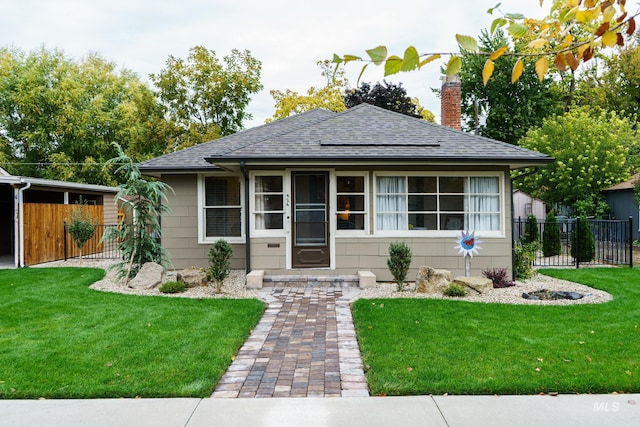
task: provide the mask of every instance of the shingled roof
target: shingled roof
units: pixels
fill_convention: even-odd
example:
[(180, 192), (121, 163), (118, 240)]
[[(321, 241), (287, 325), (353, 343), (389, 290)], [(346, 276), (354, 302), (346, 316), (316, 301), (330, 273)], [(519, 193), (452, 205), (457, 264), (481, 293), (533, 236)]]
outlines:
[(200, 171), (216, 169), (217, 165), (267, 163), (297, 164), (318, 162), (352, 163), (408, 162), (477, 164), (488, 165), (507, 164), (512, 168), (542, 165), (554, 160), (549, 156), (506, 143), (458, 131), (367, 104), (360, 105), (339, 113), (319, 109), (280, 120), (140, 163), (139, 168), (146, 173), (193, 170)]

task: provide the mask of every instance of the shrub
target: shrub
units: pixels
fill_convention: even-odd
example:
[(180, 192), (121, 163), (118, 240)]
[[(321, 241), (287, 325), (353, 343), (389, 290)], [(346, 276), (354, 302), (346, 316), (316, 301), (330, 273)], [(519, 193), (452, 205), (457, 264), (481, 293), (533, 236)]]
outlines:
[(460, 285), (454, 283), (450, 283), (448, 287), (444, 289), (443, 294), (447, 296), (454, 297), (463, 297), (467, 295), (467, 293), (464, 287)]
[(538, 246), (538, 243), (526, 243), (522, 244), (517, 244), (514, 249), (514, 274), (516, 279), (526, 279), (534, 276), (533, 267), (533, 263)]
[(209, 251), (208, 257), (209, 261), (209, 266), (208, 275), (210, 279), (214, 281), (218, 294), (222, 289), (223, 281), (229, 276), (231, 269), (231, 265), (230, 260), (233, 253), (233, 250), (230, 244), (224, 239), (220, 239), (213, 244)]
[(159, 287), (159, 291), (163, 293), (180, 293), (185, 291), (185, 286), (184, 282), (180, 281), (172, 281), (164, 283)]
[(483, 276), (493, 281), (493, 288), (503, 288), (508, 287), (515, 286), (515, 284), (511, 279), (506, 268), (493, 268), (484, 270), (482, 273)]
[(572, 234), (571, 251), (571, 256), (581, 262), (588, 262), (593, 260), (595, 256), (595, 244), (594, 237), (589, 224), (585, 217), (578, 217), (577, 222), (576, 231)]
[(525, 233), (522, 240), (526, 243), (534, 243), (539, 241), (539, 231), (537, 219), (534, 214), (527, 215), (525, 226)]
[(392, 275), (397, 286), (397, 291), (402, 291), (404, 288), (404, 283), (411, 263), (412, 255), (411, 249), (403, 242), (392, 242), (389, 247), (389, 258), (387, 261), (388, 268)]
[(559, 226), (553, 210), (546, 216), (545, 225), (543, 233), (543, 238), (542, 249), (544, 257), (556, 256), (561, 254), (561, 235)]
[(86, 242), (94, 235), (96, 227), (97, 227), (96, 222), (86, 208), (86, 201), (84, 201), (81, 196), (73, 207), (71, 212), (67, 229), (80, 251), (80, 256), (82, 259), (82, 250)]

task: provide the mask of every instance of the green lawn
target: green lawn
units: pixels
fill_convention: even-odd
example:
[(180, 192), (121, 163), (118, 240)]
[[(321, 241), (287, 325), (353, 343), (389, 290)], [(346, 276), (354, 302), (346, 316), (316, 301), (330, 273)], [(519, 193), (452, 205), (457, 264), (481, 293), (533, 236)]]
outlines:
[(264, 304), (257, 300), (228, 300), (145, 297), (99, 292), (87, 287), (104, 276), (103, 270), (84, 268), (35, 268), (14, 270), (0, 270), (0, 398), (34, 398), (165, 397), (208, 396), (263, 313)]
[(544, 270), (544, 274), (581, 283), (610, 292), (614, 297), (614, 301), (595, 305), (549, 306), (487, 304), (448, 300), (402, 299), (359, 300), (353, 304), (353, 315), (370, 388), (373, 395), (462, 394), (534, 394), (542, 392), (585, 393), (640, 392), (640, 271), (635, 269), (613, 268), (588, 269), (577, 270)]

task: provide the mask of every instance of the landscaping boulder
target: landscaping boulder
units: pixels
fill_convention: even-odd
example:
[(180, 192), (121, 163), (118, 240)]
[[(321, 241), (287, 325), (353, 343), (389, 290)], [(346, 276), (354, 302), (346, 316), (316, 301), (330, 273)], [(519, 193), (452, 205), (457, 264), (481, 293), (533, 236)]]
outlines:
[(146, 262), (141, 268), (136, 276), (129, 282), (128, 287), (135, 289), (152, 289), (160, 286), (163, 282), (165, 274), (165, 270), (163, 266), (154, 262)]
[(432, 293), (441, 292), (448, 286), (451, 279), (451, 275), (450, 271), (444, 270), (437, 270), (427, 266), (422, 266), (419, 270), (416, 279), (416, 292), (421, 293)]
[(483, 294), (488, 292), (493, 289), (493, 281), (483, 277), (474, 276), (470, 277), (458, 277), (452, 282), (469, 289), (478, 293)]
[(207, 273), (199, 269), (195, 269), (185, 269), (177, 272), (177, 280), (184, 282), (186, 288), (191, 288), (201, 286), (207, 286), (208, 282)]

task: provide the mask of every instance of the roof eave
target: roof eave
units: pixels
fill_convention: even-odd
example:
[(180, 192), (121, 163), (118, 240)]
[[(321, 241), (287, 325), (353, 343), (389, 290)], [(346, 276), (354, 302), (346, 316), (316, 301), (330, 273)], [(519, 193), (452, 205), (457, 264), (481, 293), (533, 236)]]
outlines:
[(508, 157), (497, 159), (486, 159), (467, 157), (427, 157), (423, 158), (409, 157), (356, 157), (332, 156), (312, 157), (270, 158), (242, 157), (224, 156), (226, 157), (205, 157), (206, 161), (222, 169), (228, 169), (232, 166), (236, 166), (243, 162), (246, 166), (257, 165), (265, 165), (269, 164), (287, 166), (292, 164), (297, 165), (332, 163), (366, 165), (395, 164), (409, 164), (450, 165), (461, 164), (468, 165), (473, 164), (481, 166), (504, 166), (508, 165), (511, 170), (518, 169), (543, 166), (553, 162), (555, 158), (546, 156), (537, 158)]

